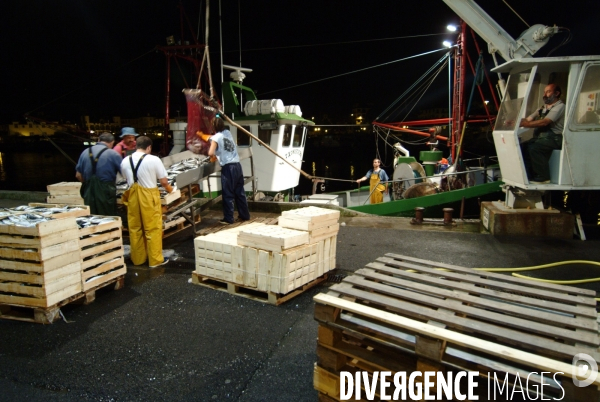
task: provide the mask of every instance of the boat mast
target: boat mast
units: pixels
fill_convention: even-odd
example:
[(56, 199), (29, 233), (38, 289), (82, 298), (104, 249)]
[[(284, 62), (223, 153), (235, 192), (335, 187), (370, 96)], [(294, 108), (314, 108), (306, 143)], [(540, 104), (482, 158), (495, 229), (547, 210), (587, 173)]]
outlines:
[(461, 20), (460, 31), (457, 41), (457, 45), (454, 50), (455, 57), (454, 72), (452, 123), (451, 135), (449, 135), (449, 145), (453, 162), (460, 156), (456, 154), (456, 149), (455, 145), (459, 143), (463, 126), (465, 123), (465, 106), (466, 108), (464, 93), (465, 78), (466, 72), (465, 66), (466, 44), (466, 34), (467, 26), (465, 22)]

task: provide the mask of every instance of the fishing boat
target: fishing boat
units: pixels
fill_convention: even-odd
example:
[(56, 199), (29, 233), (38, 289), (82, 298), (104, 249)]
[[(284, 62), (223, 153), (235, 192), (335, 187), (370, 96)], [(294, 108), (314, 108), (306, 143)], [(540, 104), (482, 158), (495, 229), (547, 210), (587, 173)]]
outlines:
[[(491, 134), (495, 119), (487, 100), (489, 95), (498, 110), (498, 99), (493, 89), (481, 58), (479, 46), (473, 34), (474, 47), (480, 55), (476, 65), (468, 52), (467, 45), (468, 34), (473, 32), (463, 22), (455, 45), (439, 60), (412, 86), (417, 88), (431, 85), (432, 81), (447, 69), (449, 78), (449, 116), (431, 119), (388, 121), (404, 109), (418, 107), (416, 103), (402, 103), (406, 99), (421, 98), (423, 94), (404, 94), (371, 123), (379, 141), (392, 148), (394, 158), (390, 164), (393, 168), (388, 194), (382, 203), (370, 204), (370, 186), (327, 194), (338, 196), (333, 202), (355, 211), (384, 216), (413, 216), (416, 208), (426, 208), (425, 216), (441, 217), (445, 208), (452, 208), (460, 212), (460, 218), (464, 217), (465, 210), (470, 211), (471, 216), (479, 216), (479, 202), (483, 200), (496, 200), (502, 197), (500, 168), (491, 155), (479, 155), (473, 158), (463, 158), (463, 140), (466, 136), (465, 143), (475, 142), (474, 135), (483, 136)], [(476, 89), (485, 115), (469, 114)], [(468, 65), (473, 73), (473, 84), (469, 97), (465, 93)], [(489, 89), (487, 96), (481, 85), (485, 76)], [(407, 148), (419, 149), (417, 160)], [(415, 136), (422, 138), (415, 147)], [(324, 199), (319, 194), (311, 198)]]

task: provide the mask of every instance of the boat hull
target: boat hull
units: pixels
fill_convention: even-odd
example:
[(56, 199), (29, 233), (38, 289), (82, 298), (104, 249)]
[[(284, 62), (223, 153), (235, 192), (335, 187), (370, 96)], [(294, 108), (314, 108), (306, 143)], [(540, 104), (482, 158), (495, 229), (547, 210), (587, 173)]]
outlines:
[[(429, 217), (441, 217), (443, 213), (442, 208), (460, 208), (463, 198), (467, 201), (477, 202), (479, 198), (485, 198), (489, 200), (497, 200), (503, 197), (501, 188), (502, 182), (496, 181), (482, 184), (462, 189), (444, 192), (415, 198), (398, 200), (376, 204), (371, 204), (347, 207), (348, 209), (364, 213), (382, 216), (406, 216), (413, 217), (415, 208), (420, 207), (426, 208), (424, 216)], [(478, 209), (468, 215), (478, 216), (480, 211)]]

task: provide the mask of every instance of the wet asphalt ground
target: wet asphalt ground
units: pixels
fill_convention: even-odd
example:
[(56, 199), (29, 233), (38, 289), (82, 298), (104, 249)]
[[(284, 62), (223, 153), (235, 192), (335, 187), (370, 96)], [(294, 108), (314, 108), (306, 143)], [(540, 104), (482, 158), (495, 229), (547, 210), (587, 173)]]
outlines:
[[(165, 266), (153, 269), (129, 265), (125, 288), (119, 290), (105, 289), (97, 292), (95, 301), (88, 305), (67, 305), (61, 309), (65, 318), (50, 325), (0, 320), (0, 401), (317, 401), (317, 393), (313, 388), (313, 366), (316, 360), (317, 323), (313, 319), (313, 296), (326, 290), (334, 282), (324, 282), (278, 307), (189, 283), (194, 266), (193, 232), (189, 229), (164, 240), (164, 248), (174, 251), (174, 260)], [(389, 252), (469, 267), (521, 267), (567, 260), (600, 260), (599, 240), (590, 241), (523, 238), (500, 238), (478, 232), (477, 225), (465, 224), (449, 229), (435, 225), (411, 226), (406, 218), (343, 218), (337, 241), (337, 267), (332, 276), (338, 280)], [(530, 272), (536, 276), (560, 279), (600, 277), (600, 267), (585, 265)], [(205, 216), (199, 228), (213, 226), (221, 216)], [(580, 286), (600, 290), (598, 282)]]

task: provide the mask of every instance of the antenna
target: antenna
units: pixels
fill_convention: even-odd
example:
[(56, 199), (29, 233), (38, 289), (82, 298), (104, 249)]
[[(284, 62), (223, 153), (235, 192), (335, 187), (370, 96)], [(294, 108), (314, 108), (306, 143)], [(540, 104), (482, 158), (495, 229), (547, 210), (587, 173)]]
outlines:
[(252, 72), (253, 70), (249, 68), (245, 68), (241, 67), (227, 65), (223, 65), (221, 66), (225, 69), (233, 70), (234, 71), (230, 74), (230, 78), (231, 78), (236, 82), (241, 85), (241, 84), (246, 76), (243, 72)]

